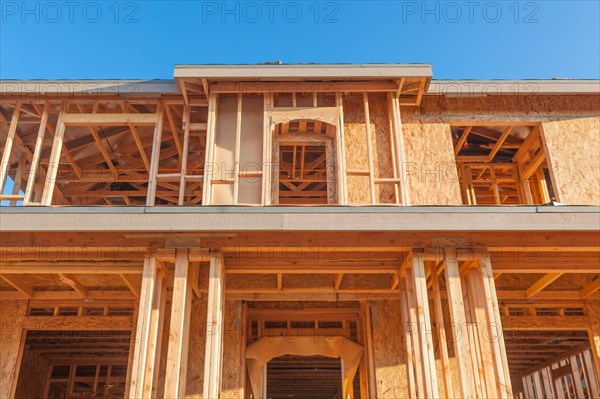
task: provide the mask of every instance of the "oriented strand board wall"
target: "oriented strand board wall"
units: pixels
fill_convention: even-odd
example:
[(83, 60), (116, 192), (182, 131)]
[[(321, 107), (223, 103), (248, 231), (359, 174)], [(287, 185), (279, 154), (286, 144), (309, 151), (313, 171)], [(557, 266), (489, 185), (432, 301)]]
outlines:
[(43, 398), (44, 389), (50, 365), (48, 360), (31, 351), (27, 350), (24, 354), (15, 396), (16, 399), (39, 399)]
[(459, 181), (454, 156), (450, 125), (442, 123), (425, 123), (414, 117), (410, 116), (404, 118), (403, 129), (405, 144), (406, 157), (404, 165), (407, 171), (408, 184), (411, 201), (411, 205), (415, 206), (422, 205), (462, 205)]
[(0, 302), (0, 323), (1, 327), (0, 332), (0, 398), (6, 398), (10, 397), (16, 370), (19, 366), (18, 363), (20, 359), (19, 353), (22, 336), (22, 327), (27, 308), (27, 301), (9, 300), (4, 300)]
[(241, 314), (241, 301), (225, 301), (225, 318), (223, 352), (222, 384), (221, 389), (221, 399), (237, 399), (241, 397), (242, 385), (242, 381), (240, 369), (242, 331)]
[(203, 388), (204, 370), (205, 343), (207, 308), (207, 301), (194, 298), (192, 303), (188, 352), (188, 363), (186, 393), (186, 398), (191, 399), (202, 398)]
[(376, 318), (373, 319), (373, 335), (374, 357), (376, 372), (377, 398), (386, 399), (405, 398), (409, 396), (407, 381), (408, 376), (406, 364), (406, 354), (401, 315), (400, 310), (401, 308), (400, 301), (394, 300), (383, 300), (377, 302), (377, 307)]
[(542, 128), (552, 172), (557, 190), (557, 201), (571, 205), (600, 205), (600, 118), (576, 118), (543, 123)]
[[(346, 157), (346, 169), (352, 171), (369, 172), (369, 159), (367, 139), (364, 101), (362, 93), (347, 94), (343, 99), (344, 115), (344, 134)], [(379, 93), (372, 93), (368, 94), (374, 178), (391, 178), (394, 174), (393, 170), (392, 145), (390, 133), (390, 122), (386, 95)], [(348, 204), (365, 204), (371, 202), (369, 176), (347, 176)], [(395, 191), (392, 184), (378, 184), (376, 188), (376, 204), (395, 203)]]

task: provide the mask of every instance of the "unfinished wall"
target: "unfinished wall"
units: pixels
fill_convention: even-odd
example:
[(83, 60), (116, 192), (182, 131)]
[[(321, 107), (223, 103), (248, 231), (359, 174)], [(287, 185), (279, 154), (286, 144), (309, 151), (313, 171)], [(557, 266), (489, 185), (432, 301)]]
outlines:
[[(371, 203), (369, 170), (369, 158), (364, 99), (362, 93), (345, 95), (343, 100), (344, 116), (344, 138), (345, 144), (348, 200), (348, 204), (366, 204)], [(373, 169), (374, 179), (394, 178), (393, 143), (391, 137), (391, 123), (388, 111), (387, 96), (381, 93), (370, 93), (368, 97)], [(391, 204), (396, 203), (394, 184), (386, 183), (376, 183), (375, 188), (375, 204)]]
[(542, 133), (544, 138), (556, 188), (557, 201), (569, 205), (600, 205), (600, 144), (600, 118), (577, 118), (542, 123)]
[(401, 308), (400, 301), (394, 300), (383, 300), (377, 302), (377, 308), (376, 317), (373, 317), (373, 335), (374, 357), (376, 376), (377, 396), (381, 399), (404, 398), (409, 396), (407, 381), (408, 376), (406, 362), (406, 354), (402, 320), (400, 310)]
[(204, 371), (205, 341), (205, 337), (207, 310), (207, 301), (194, 298), (192, 302), (190, 325), (189, 345), (188, 350), (188, 363), (186, 393), (186, 398), (192, 399), (202, 398)]
[(411, 205), (415, 206), (424, 205), (461, 205), (462, 201), (458, 176), (455, 161), (450, 126), (442, 123), (425, 123), (416, 117), (403, 117), (403, 130), (405, 141), (406, 158), (404, 163), (407, 173), (409, 193), (411, 200)]
[(13, 381), (16, 385), (15, 376), (15, 372), (19, 369), (20, 361), (20, 347), (24, 336), (22, 328), (27, 309), (27, 301), (9, 300), (4, 300), (0, 304), (0, 398), (6, 398), (10, 397), (13, 389)]
[(237, 399), (241, 397), (242, 387), (242, 379), (240, 363), (241, 357), (242, 326), (241, 319), (241, 301), (225, 301), (225, 318), (223, 352), (223, 363), (222, 376), (221, 399)]
[(22, 364), (18, 382), (15, 394), (15, 399), (42, 399), (50, 366), (49, 361), (40, 355), (29, 350), (26, 350), (23, 356)]

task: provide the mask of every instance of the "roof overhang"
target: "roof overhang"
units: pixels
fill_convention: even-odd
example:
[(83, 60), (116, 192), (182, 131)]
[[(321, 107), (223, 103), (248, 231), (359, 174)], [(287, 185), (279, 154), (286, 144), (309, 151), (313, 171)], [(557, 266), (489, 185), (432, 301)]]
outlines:
[(427, 91), (427, 95), (465, 96), (498, 95), (567, 95), (600, 94), (600, 80), (432, 80)]

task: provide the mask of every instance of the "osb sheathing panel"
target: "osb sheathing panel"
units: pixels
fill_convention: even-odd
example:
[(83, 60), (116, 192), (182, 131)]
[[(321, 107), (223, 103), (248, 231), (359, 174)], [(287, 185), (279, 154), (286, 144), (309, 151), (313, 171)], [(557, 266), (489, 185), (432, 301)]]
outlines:
[(0, 302), (0, 324), (2, 327), (0, 331), (0, 398), (7, 398), (11, 396), (11, 391), (17, 365), (21, 340), (23, 323), (27, 308), (27, 301), (9, 300), (5, 300)]
[[(565, 95), (561, 96), (551, 95), (522, 95), (518, 96), (508, 95), (471, 96), (466, 95), (449, 97), (443, 96), (424, 96), (420, 110), (402, 107), (402, 114), (418, 113), (424, 116), (440, 114), (453, 115), (468, 115), (469, 120), (474, 120), (485, 115), (503, 115), (510, 116), (527, 115), (531, 116), (536, 115), (598, 115), (600, 107), (600, 95)], [(494, 92), (492, 87), (489, 92)]]
[(381, 399), (404, 398), (409, 397), (409, 392), (407, 382), (408, 375), (406, 364), (406, 349), (400, 312), (401, 306), (400, 301), (390, 300), (384, 300), (377, 303), (376, 319), (373, 319), (373, 340), (377, 395)]
[[(367, 141), (363, 94), (350, 94), (345, 96), (343, 101), (344, 115), (344, 134), (346, 157), (346, 169), (352, 171), (369, 172), (369, 158)], [(387, 104), (387, 98), (385, 94), (368, 94), (374, 178), (390, 178), (394, 176), (393, 168), (392, 147), (390, 132), (390, 122)], [(347, 176), (348, 200), (350, 204), (365, 204), (371, 201), (370, 195), (369, 178), (364, 176)], [(394, 185), (386, 184), (377, 186), (376, 195), (376, 203), (395, 203)]]
[(404, 117), (403, 130), (405, 141), (405, 148), (406, 156), (405, 165), (408, 177), (409, 194), (411, 199), (411, 205), (415, 206), (424, 205), (462, 205), (459, 181), (455, 162), (450, 128), (449, 124), (433, 123), (424, 123), (417, 118)]
[(225, 301), (225, 322), (224, 331), (223, 354), (222, 382), (220, 399), (237, 399), (241, 397), (242, 385), (241, 370), (240, 366), (242, 338), (241, 307), (241, 301)]
[(31, 351), (27, 350), (23, 356), (22, 364), (16, 391), (15, 396), (16, 399), (42, 399), (45, 387), (46, 378), (49, 370), (50, 364), (48, 360)]
[[(363, 98), (362, 94), (348, 94), (343, 99), (344, 121), (344, 136), (346, 156), (346, 170), (369, 172), (369, 158), (366, 140), (366, 133), (364, 107)], [(360, 176), (348, 176), (347, 181), (348, 202), (351, 204), (362, 204), (370, 202), (369, 185), (369, 181), (368, 177)]]
[(542, 128), (552, 172), (554, 177), (559, 202), (571, 205), (600, 205), (600, 118), (577, 118), (543, 123)]
[(186, 398), (193, 399), (201, 398), (203, 390), (204, 368), (205, 345), (207, 308), (207, 301), (194, 298), (192, 303), (189, 340), (188, 349), (188, 363), (186, 393)]

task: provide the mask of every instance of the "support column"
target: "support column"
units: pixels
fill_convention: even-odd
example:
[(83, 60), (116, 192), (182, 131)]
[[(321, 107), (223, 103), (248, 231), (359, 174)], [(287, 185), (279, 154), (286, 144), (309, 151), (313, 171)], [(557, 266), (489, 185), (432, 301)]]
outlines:
[(160, 360), (160, 350), (165, 299), (166, 287), (165, 274), (163, 268), (152, 255), (145, 258), (142, 280), (134, 356), (131, 377), (129, 398), (151, 398), (156, 396), (156, 383)]
[(222, 355), (224, 331), (223, 332), (224, 323), (223, 310), (224, 312), (225, 280), (224, 265), (222, 254), (211, 257), (210, 263), (210, 270), (208, 294), (207, 326), (206, 333), (206, 348), (204, 362), (204, 375), (203, 398), (218, 399), (220, 395), (222, 368)]
[(460, 391), (463, 398), (475, 398), (475, 388), (473, 382), (473, 370), (471, 366), (471, 350), (466, 328), (467, 328), (465, 309), (463, 301), (463, 296), (456, 249), (451, 248), (446, 250), (445, 263), (446, 281), (450, 318), (452, 323), (454, 334), (453, 338), (456, 357), (458, 365), (457, 369), (460, 377)]
[(191, 275), (195, 271), (189, 266), (188, 253), (188, 249), (177, 249), (176, 254), (173, 291), (170, 326), (168, 354), (167, 358), (165, 388), (164, 396), (167, 398), (178, 398), (185, 397), (186, 387), (188, 350), (191, 308), (193, 296), (192, 283), (193, 278)]
[(417, 393), (418, 397), (427, 398), (438, 398), (439, 394), (437, 380), (434, 351), (432, 339), (432, 330), (430, 318), (429, 305), (427, 293), (427, 285), (424, 267), (424, 259), (422, 253), (416, 253), (412, 255), (412, 261), (407, 262), (407, 266), (405, 272), (409, 313), (411, 324), (416, 327), (413, 331), (417, 333), (413, 342), (414, 344), (415, 366), (417, 378)]

